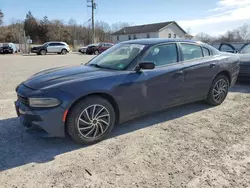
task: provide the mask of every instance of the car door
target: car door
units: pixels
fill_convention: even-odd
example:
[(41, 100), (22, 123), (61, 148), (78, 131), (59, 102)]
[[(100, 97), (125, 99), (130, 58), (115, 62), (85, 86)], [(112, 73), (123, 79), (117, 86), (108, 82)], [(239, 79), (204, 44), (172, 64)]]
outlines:
[(234, 46), (228, 43), (221, 43), (219, 47), (219, 50), (223, 52), (236, 53), (237, 53), (237, 51)]
[(250, 43), (248, 43), (244, 45), (243, 46), (239, 52), (240, 64), (240, 72), (239, 76), (250, 76)]
[(58, 53), (61, 52), (62, 48), (63, 48), (63, 44), (61, 43), (55, 43), (54, 46), (54, 52)]
[(135, 93), (136, 91), (139, 100), (134, 100), (133, 105), (131, 113), (142, 112), (147, 111), (151, 111), (164, 108), (167, 106), (175, 105), (181, 102), (181, 97), (182, 87), (184, 79), (181, 71), (182, 67), (182, 63), (178, 62), (179, 60), (177, 45), (174, 43), (169, 44), (164, 44), (155, 46), (150, 48), (148, 52), (142, 60), (142, 62), (154, 62), (156, 66), (154, 70), (143, 70), (139, 73), (135, 72), (129, 75), (132, 83), (131, 88)]
[(183, 96), (184, 100), (187, 101), (191, 101), (200, 100), (204, 98), (208, 93), (213, 79), (216, 74), (217, 73), (216, 68), (218, 65), (218, 60), (215, 59), (212, 55), (212, 53), (209, 48), (195, 44), (191, 43), (181, 43), (179, 44), (182, 55), (183, 68), (182, 70), (184, 75)]
[(106, 43), (101, 43), (99, 47), (99, 53), (103, 53), (101, 52), (105, 51), (106, 45)]
[(50, 53), (54, 53), (55, 51), (55, 43), (49, 43), (47, 47), (47, 52)]

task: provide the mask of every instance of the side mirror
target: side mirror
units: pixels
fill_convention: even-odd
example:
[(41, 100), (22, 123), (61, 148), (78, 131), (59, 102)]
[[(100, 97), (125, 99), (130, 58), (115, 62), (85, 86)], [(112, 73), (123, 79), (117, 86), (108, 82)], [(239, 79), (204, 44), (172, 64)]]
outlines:
[(139, 64), (137, 68), (137, 72), (138, 71), (142, 69), (154, 69), (155, 67), (155, 63), (153, 62), (143, 62), (139, 63)]

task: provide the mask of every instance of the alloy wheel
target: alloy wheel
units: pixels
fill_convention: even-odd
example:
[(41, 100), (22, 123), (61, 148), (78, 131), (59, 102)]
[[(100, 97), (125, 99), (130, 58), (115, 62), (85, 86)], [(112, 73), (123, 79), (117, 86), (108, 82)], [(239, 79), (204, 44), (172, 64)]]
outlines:
[(43, 55), (47, 54), (46, 53), (46, 51), (45, 50), (41, 50), (40, 54)]
[(108, 128), (110, 124), (110, 114), (108, 110), (103, 106), (98, 104), (94, 104), (94, 105), (89, 106), (82, 111), (78, 119), (77, 126), (79, 132), (83, 137), (88, 138), (95, 138), (101, 136)]
[(228, 85), (226, 81), (223, 79), (219, 79), (214, 86), (212, 94), (213, 94), (213, 97), (215, 101), (219, 103), (224, 100), (227, 94), (228, 89)]
[(64, 55), (67, 53), (66, 50), (63, 49), (61, 53)]

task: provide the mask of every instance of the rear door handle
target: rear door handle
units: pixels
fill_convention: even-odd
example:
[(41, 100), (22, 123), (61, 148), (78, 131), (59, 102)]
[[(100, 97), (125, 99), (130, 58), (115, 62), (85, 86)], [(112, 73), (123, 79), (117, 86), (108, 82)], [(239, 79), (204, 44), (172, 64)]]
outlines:
[(174, 77), (175, 79), (180, 77), (181, 76), (185, 75), (184, 74), (184, 72), (183, 71), (179, 71), (177, 72), (173, 75), (173, 79)]
[(216, 65), (217, 64), (213, 63), (209, 65), (210, 68), (214, 68)]

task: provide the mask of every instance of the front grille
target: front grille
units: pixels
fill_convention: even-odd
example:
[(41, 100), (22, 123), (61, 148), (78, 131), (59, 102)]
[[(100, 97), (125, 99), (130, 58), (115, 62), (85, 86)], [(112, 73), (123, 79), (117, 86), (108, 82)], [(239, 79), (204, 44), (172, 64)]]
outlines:
[(22, 95), (17, 94), (18, 100), (22, 103), (28, 105), (28, 98), (26, 97), (20, 96)]

